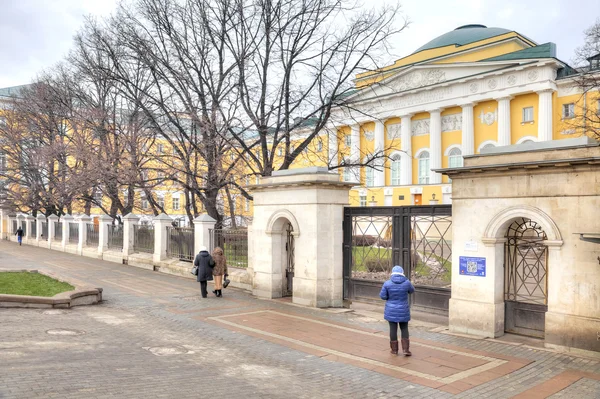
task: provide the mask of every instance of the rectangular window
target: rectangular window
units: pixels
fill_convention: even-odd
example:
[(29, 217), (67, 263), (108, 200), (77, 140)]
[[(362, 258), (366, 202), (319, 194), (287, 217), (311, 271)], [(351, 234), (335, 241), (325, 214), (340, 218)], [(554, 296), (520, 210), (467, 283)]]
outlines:
[(365, 170), (365, 174), (366, 186), (369, 187), (373, 187), (374, 185), (374, 169), (370, 167), (366, 167)]
[(352, 181), (352, 171), (349, 167), (345, 167), (343, 170), (343, 179), (345, 182), (349, 182)]
[(250, 201), (249, 199), (245, 199), (245, 210), (247, 213), (250, 209)]
[(345, 135), (344, 138), (346, 147), (350, 147), (351, 145), (351, 135)]
[(429, 170), (430, 172), (429, 163), (429, 158), (422, 158), (424, 159), (419, 159), (419, 165), (418, 172), (419, 170), (418, 183), (421, 184), (429, 184)]
[(172, 197), (172, 209), (175, 210), (179, 210), (180, 208), (180, 201), (178, 197), (174, 197), (173, 199)]
[(359, 206), (365, 207), (367, 204), (367, 199), (366, 195), (360, 195), (359, 198), (360, 202)]
[(568, 104), (564, 104), (563, 107), (563, 117), (564, 119), (568, 118), (572, 118), (575, 116), (574, 109), (574, 103), (570, 103)]
[(148, 200), (146, 198), (142, 198), (141, 205), (142, 209), (148, 209), (149, 205)]
[(6, 155), (0, 153), (0, 173), (6, 171)]
[(162, 171), (158, 171), (157, 174), (157, 178), (160, 179), (164, 179), (164, 172)]
[(102, 191), (99, 189), (95, 189), (93, 195), (94, 201), (98, 202), (96, 203), (101, 203), (103, 198)]
[(534, 118), (533, 111), (533, 107), (524, 107), (522, 111), (522, 122), (533, 122)]
[(165, 204), (164, 197), (162, 196), (158, 196), (157, 199), (157, 203), (160, 208), (164, 208)]
[(164, 148), (163, 144), (157, 144), (157, 154), (163, 154)]

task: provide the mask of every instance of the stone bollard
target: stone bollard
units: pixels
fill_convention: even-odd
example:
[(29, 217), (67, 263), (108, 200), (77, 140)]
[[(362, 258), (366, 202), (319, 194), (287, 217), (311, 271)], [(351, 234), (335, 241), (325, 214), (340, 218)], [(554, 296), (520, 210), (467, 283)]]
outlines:
[(52, 214), (47, 218), (48, 222), (48, 238), (47, 236), (48, 244), (48, 248), (51, 249), (52, 247), (53, 241), (55, 234), (55, 224), (59, 219), (57, 215)]
[(77, 254), (79, 255), (83, 255), (83, 249), (86, 245), (87, 237), (87, 227), (88, 223), (92, 221), (92, 217), (85, 215), (79, 219), (79, 236), (77, 250)]
[(202, 214), (197, 217), (193, 220), (194, 226), (194, 249), (196, 254), (200, 251), (200, 247), (204, 246), (210, 251), (212, 250), (211, 245), (210, 234), (211, 236), (211, 230), (213, 230), (216, 223), (216, 220), (206, 214)]
[(61, 246), (63, 251), (65, 251), (69, 241), (69, 223), (73, 221), (75, 219), (69, 214), (67, 214), (62, 217), (62, 239)]
[[(32, 234), (33, 230), (33, 226), (36, 221), (36, 219), (31, 215), (26, 215), (25, 217), (25, 221), (24, 221), (26, 228), (26, 235), (24, 238), (24, 242), (25, 242), (30, 245), (32, 245), (32, 244), (35, 239), (35, 235)], [(37, 231), (36, 229), (36, 233), (37, 235)]]
[(37, 247), (38, 246), (42, 246), (44, 242), (45, 237), (42, 236), (43, 230), (43, 222), (46, 221), (46, 217), (42, 214), (38, 214), (35, 221), (36, 225), (36, 234), (35, 239)]
[(99, 219), (99, 236), (98, 253), (101, 257), (102, 254), (108, 250), (108, 228), (110, 224), (112, 224), (113, 219), (107, 215), (102, 215)]
[(123, 254), (126, 256), (132, 254), (134, 251), (134, 227), (138, 222), (140, 218), (136, 214), (130, 213), (123, 217), (124, 224), (123, 227)]
[(159, 262), (167, 258), (167, 227), (170, 226), (173, 220), (167, 215), (163, 213), (157, 216), (153, 219), (154, 225), (154, 247), (153, 262)]

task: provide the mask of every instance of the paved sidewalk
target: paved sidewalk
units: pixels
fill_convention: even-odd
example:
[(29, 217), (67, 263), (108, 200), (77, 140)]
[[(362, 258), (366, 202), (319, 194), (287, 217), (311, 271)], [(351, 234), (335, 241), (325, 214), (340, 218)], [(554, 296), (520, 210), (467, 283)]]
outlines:
[(68, 310), (0, 309), (0, 398), (290, 398), (403, 398), (512, 398), (600, 398), (600, 361), (565, 355), (517, 344), (449, 335), (427, 323), (411, 323), (412, 358), (389, 355), (386, 325), (372, 312), (310, 309), (291, 305), (285, 300), (273, 301), (259, 300), (240, 290), (225, 289), (223, 298), (200, 299), (199, 286), (195, 281), (136, 268), (3, 241), (0, 245), (0, 269), (44, 269), (104, 288), (105, 303), (97, 306), (81, 307)]

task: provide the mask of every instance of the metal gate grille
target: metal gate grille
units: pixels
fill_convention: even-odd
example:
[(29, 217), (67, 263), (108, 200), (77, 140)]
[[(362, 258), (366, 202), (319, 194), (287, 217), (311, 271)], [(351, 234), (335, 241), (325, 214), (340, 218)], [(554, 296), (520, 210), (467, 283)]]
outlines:
[(294, 255), (295, 249), (293, 231), (293, 226), (289, 222), (286, 228), (286, 278), (287, 280), (285, 296), (289, 296), (293, 294), (293, 280), (295, 269), (295, 259)]

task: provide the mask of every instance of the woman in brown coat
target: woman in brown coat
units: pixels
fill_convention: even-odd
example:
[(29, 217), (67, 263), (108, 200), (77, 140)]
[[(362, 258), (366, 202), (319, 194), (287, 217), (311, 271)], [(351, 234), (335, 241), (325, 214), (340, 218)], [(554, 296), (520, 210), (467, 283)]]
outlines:
[(218, 297), (222, 297), (223, 281), (224, 276), (228, 276), (227, 263), (223, 251), (220, 247), (216, 247), (213, 251), (212, 256), (215, 262), (215, 265), (213, 269), (214, 283), (214, 287), (216, 289), (212, 292)]

